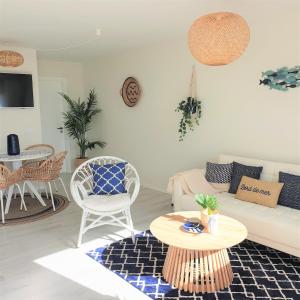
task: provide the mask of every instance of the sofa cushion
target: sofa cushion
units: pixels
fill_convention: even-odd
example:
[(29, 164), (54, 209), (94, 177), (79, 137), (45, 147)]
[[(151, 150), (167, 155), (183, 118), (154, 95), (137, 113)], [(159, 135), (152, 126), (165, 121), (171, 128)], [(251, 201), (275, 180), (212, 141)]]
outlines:
[(283, 183), (274, 182), (270, 182), (261, 180), (254, 179), (246, 176), (243, 176), (237, 191), (235, 198), (241, 200), (258, 204), (273, 208), (276, 207), (279, 197), (281, 191), (283, 186)]
[(287, 245), (296, 249), (300, 249), (300, 239), (298, 239), (299, 233), (300, 214), (299, 211), (291, 208), (279, 205), (275, 208), (271, 208), (253, 203), (242, 201), (235, 199), (233, 194), (228, 193), (223, 193), (218, 196), (219, 207), (220, 213), (235, 218), (244, 224), (248, 230), (249, 234), (254, 235), (266, 240), (266, 245), (268, 240), (275, 241), (279, 244)]
[(206, 167), (205, 179), (216, 189), (219, 191), (228, 191), (230, 184), (231, 181), (233, 164), (231, 163), (226, 164), (222, 164), (207, 162)]
[(121, 193), (123, 194), (109, 195), (90, 195), (83, 200), (82, 205), (86, 208), (92, 210), (105, 212), (108, 211), (114, 211), (122, 209), (130, 206), (130, 197), (128, 193)]
[(231, 181), (230, 185), (229, 192), (234, 194), (236, 193), (241, 180), (243, 176), (247, 176), (251, 178), (260, 179), (260, 176), (263, 169), (263, 167), (261, 167), (249, 166), (238, 163), (234, 161), (233, 164), (233, 168)]
[(208, 182), (217, 183), (230, 183), (231, 181), (232, 173), (233, 163), (226, 164), (222, 164), (207, 162), (206, 165), (206, 171), (205, 175), (206, 179)]
[(296, 209), (300, 210), (300, 176), (282, 172), (279, 172), (279, 182), (283, 183), (284, 185), (279, 198), (279, 204), (285, 206)]
[[(274, 242), (278, 245), (281, 245), (281, 249), (290, 248), (294, 249), (293, 253), (300, 253), (300, 242), (299, 235), (300, 211), (295, 209), (279, 205), (275, 208), (271, 208), (253, 203), (242, 201), (235, 199), (235, 195), (228, 193), (221, 193), (216, 195), (218, 200), (220, 213), (227, 216), (234, 218), (244, 224), (248, 230), (250, 239), (264, 244), (273, 246)], [(200, 207), (196, 203), (193, 195), (183, 195), (180, 201), (175, 204), (176, 211), (185, 210), (199, 210), (199, 218), (200, 216)]]

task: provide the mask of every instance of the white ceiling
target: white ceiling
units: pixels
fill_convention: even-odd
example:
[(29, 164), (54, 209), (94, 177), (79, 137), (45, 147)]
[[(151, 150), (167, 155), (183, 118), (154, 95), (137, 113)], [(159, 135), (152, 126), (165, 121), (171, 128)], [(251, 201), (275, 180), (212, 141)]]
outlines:
[(100, 38), (80, 47), (61, 51), (38, 51), (39, 56), (45, 58), (80, 60), (97, 56), (112, 51), (123, 51), (127, 49), (174, 39), (185, 38), (189, 27), (195, 18), (206, 13), (217, 11), (232, 11), (242, 14), (246, 19), (258, 13), (266, 13), (278, 6), (296, 5), (297, 0), (168, 0), (0, 0), (0, 43), (40, 49), (62, 48), (83, 43), (96, 37), (96, 28), (101, 28), (102, 34)]

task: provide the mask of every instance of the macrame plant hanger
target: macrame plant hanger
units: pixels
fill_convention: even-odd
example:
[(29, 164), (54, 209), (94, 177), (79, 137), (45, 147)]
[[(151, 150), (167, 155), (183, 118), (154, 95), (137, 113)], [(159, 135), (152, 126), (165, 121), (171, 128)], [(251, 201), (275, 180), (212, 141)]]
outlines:
[(196, 72), (196, 68), (194, 64), (192, 67), (192, 71), (190, 84), (189, 91), (189, 96), (194, 99), (197, 99), (197, 89)]
[(197, 100), (197, 96), (196, 73), (196, 69), (194, 64), (192, 70), (191, 79), (189, 87), (189, 93), (187, 98), (179, 103), (175, 111), (181, 113), (181, 118), (179, 122), (179, 130), (178, 128), (179, 136), (179, 141), (183, 141), (183, 137), (184, 138), (188, 131), (193, 131), (195, 126), (199, 124), (199, 120), (201, 116), (201, 101)]

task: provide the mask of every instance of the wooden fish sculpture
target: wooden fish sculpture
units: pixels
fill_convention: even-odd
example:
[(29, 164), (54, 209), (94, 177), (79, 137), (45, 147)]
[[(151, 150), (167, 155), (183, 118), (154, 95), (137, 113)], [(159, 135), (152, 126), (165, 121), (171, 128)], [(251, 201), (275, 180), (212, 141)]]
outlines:
[(270, 89), (274, 89), (282, 91), (286, 91), (291, 88), (295, 88), (300, 86), (300, 66), (296, 66), (291, 68), (284, 67), (280, 68), (275, 71), (269, 70), (265, 72), (262, 72), (262, 78), (259, 83), (259, 85), (265, 85), (269, 86)]

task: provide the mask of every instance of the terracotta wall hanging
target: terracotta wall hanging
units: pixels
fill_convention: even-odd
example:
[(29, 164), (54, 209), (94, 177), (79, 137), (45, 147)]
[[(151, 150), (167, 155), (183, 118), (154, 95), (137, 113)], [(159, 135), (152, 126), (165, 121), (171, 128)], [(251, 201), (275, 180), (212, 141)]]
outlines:
[(5, 67), (17, 67), (23, 64), (24, 60), (23, 56), (19, 53), (14, 51), (5, 50), (1, 50), (3, 51), (0, 51), (0, 66)]
[(202, 16), (193, 23), (189, 31), (189, 47), (192, 54), (196, 60), (203, 64), (214, 66), (225, 65), (230, 63), (242, 55), (248, 44), (250, 37), (250, 32), (248, 24), (240, 15), (229, 12), (219, 12)]
[(141, 95), (141, 90), (140, 86), (138, 82), (135, 78), (131, 77), (128, 77), (124, 82), (121, 91), (121, 95), (125, 104), (130, 107), (135, 106), (139, 100)]

